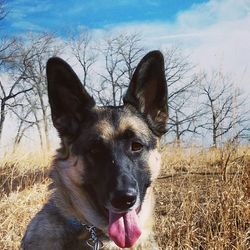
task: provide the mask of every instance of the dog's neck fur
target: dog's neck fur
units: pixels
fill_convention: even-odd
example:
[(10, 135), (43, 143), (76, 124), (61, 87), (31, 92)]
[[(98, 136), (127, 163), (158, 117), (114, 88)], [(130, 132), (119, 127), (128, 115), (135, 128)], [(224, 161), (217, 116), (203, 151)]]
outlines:
[(60, 212), (66, 219), (75, 218), (79, 220), (80, 222), (95, 226), (96, 227), (105, 232), (107, 230), (105, 224), (105, 219), (99, 215), (95, 208), (93, 204), (90, 203), (91, 199), (88, 198), (89, 196), (82, 186), (72, 185), (72, 180), (68, 174), (69, 168), (76, 166), (70, 166), (73, 160), (70, 155), (69, 158), (65, 160), (55, 160), (51, 173), (51, 178), (53, 179), (55, 190), (53, 194), (55, 201), (56, 205)]

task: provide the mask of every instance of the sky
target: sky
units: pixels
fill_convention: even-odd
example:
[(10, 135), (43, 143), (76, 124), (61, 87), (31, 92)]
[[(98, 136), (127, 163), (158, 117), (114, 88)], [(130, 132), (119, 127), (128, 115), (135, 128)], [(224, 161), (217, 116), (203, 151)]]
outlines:
[(219, 70), (230, 76), (236, 87), (242, 90), (246, 95), (250, 96), (250, 0), (135, 0), (53, 0), (5, 0), (8, 14), (0, 24), (0, 36), (24, 35), (28, 32), (42, 32), (47, 31), (56, 33), (61, 39), (65, 39), (70, 29), (81, 30), (88, 27), (96, 37), (100, 38), (121, 33), (138, 32), (142, 35), (144, 44), (150, 49), (163, 49), (171, 47), (179, 47), (195, 66), (196, 72)]
[(44, 0), (7, 0), (8, 16), (1, 22), (0, 31), (0, 35), (21, 35), (31, 31), (34, 32), (42, 32), (47, 31), (54, 32), (63, 39), (67, 36), (67, 32), (71, 29), (80, 30), (87, 27), (99, 36), (105, 36), (125, 32), (141, 32), (145, 45), (152, 49), (162, 49), (172, 46), (176, 46), (189, 56), (191, 61), (196, 65), (198, 71), (219, 69), (231, 76), (236, 85), (245, 90), (250, 94), (250, 63), (250, 0), (136, 0), (62, 0), (58, 1)]
[(29, 31), (37, 32), (46, 30), (56, 32), (61, 35), (70, 27), (77, 27), (86, 26), (93, 29), (100, 28), (100, 29), (128, 23), (159, 22), (168, 22), (174, 21), (178, 12), (188, 9), (194, 5), (205, 2), (201, 0), (130, 0), (62, 0), (58, 1), (44, 0), (8, 0), (7, 5), (9, 13), (5, 21), (8, 33), (13, 34)]

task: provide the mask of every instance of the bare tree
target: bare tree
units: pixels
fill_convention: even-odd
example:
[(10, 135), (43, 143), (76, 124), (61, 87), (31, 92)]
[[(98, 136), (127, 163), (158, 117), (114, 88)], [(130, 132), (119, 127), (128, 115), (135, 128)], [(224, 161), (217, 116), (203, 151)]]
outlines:
[(168, 129), (167, 133), (174, 136), (174, 140), (179, 147), (183, 137), (190, 134), (198, 133), (197, 128), (198, 125), (196, 121), (199, 116), (201, 112), (199, 105), (197, 105), (197, 90), (198, 78), (193, 72), (194, 67), (182, 53), (181, 50), (176, 47), (172, 47), (164, 51), (165, 63), (165, 70), (166, 78), (168, 86), (169, 94), (169, 116)]
[(102, 48), (105, 64), (105, 68), (106, 72), (102, 74), (100, 74), (101, 78), (101, 90), (103, 95), (99, 96), (102, 104), (105, 105), (110, 105), (117, 106), (121, 105), (122, 101), (122, 85), (123, 87), (122, 77), (124, 76), (125, 72), (122, 68), (121, 64), (122, 66), (123, 61), (120, 55), (119, 54), (120, 47), (121, 45), (118, 41), (117, 37), (106, 40), (105, 43), (103, 50)]
[(69, 44), (73, 55), (76, 59), (80, 65), (83, 72), (82, 82), (84, 86), (85, 87), (90, 88), (91, 84), (90, 83), (91, 79), (90, 74), (93, 67), (97, 59), (97, 54), (96, 50), (93, 46), (92, 36), (90, 31), (86, 29), (86, 30), (82, 31), (80, 35), (76, 36), (77, 35), (72, 35), (70, 41), (69, 39)]
[(191, 92), (187, 91), (186, 93), (182, 93), (176, 100), (172, 105), (169, 111), (168, 134), (173, 134), (174, 138), (174, 142), (175, 142), (177, 146), (180, 146), (183, 141), (185, 136), (191, 135), (192, 136), (199, 133), (198, 130), (199, 126), (198, 119), (201, 114), (202, 111), (197, 101), (198, 98), (197, 98), (195, 93), (192, 94)]
[(17, 90), (21, 80), (22, 80), (22, 76), (19, 76), (19, 78), (11, 84), (11, 86), (9, 90), (6, 90), (4, 86), (0, 80), (0, 84), (0, 128), (0, 138), (1, 140), (3, 130), (3, 126), (6, 118), (6, 115), (8, 111), (8, 109), (12, 109), (19, 105), (15, 102), (15, 100), (17, 97), (29, 91), (33, 88), (29, 88), (21, 90)]
[[(19, 107), (22, 108), (18, 111), (14, 110), (13, 112), (15, 113), (18, 118), (18, 124), (17, 131), (15, 136), (13, 148), (13, 152), (15, 152), (15, 151), (18, 147), (19, 146), (22, 139), (25, 135), (26, 132), (35, 125), (38, 124), (32, 121), (28, 121), (28, 118), (32, 111), (32, 108), (29, 108), (23, 106), (23, 105)], [(40, 137), (40, 142), (42, 141)]]
[(0, 41), (0, 66), (1, 70), (8, 68), (13, 66), (13, 62), (15, 61), (15, 57), (18, 56), (19, 41), (15, 38), (8, 38), (10, 39), (5, 38), (1, 38)]
[[(54, 56), (59, 52), (60, 48), (55, 42), (53, 35), (49, 34), (41, 34), (37, 36), (32, 35), (29, 40), (33, 42), (26, 43), (23, 47), (17, 69), (18, 72), (25, 72), (25, 76), (24, 83), (26, 86), (30, 86), (31, 90), (29, 93), (26, 93), (25, 97), (22, 101), (22, 106), (26, 108), (21, 111), (16, 109), (15, 113), (22, 122), (20, 122), (18, 132), (20, 136), (20, 131), (26, 131), (31, 127), (35, 126), (39, 135), (41, 146), (48, 149), (50, 147), (49, 138), (49, 108), (47, 97), (46, 74), (46, 63), (49, 57)], [(21, 137), (17, 135), (16, 137)]]
[(144, 54), (145, 50), (141, 43), (141, 35), (138, 33), (133, 33), (129, 34), (123, 34), (117, 37), (117, 42), (120, 46), (119, 47), (118, 53), (123, 61), (123, 69), (125, 72), (125, 76), (126, 78), (124, 84), (125, 87), (129, 87), (128, 86), (131, 80), (135, 69), (138, 62)]
[[(19, 50), (21, 46), (20, 41), (14, 37), (12, 38), (0, 37), (0, 73), (1, 71), (0, 80), (0, 141), (2, 136), (3, 131), (3, 127), (6, 119), (7, 113), (14, 108), (18, 106), (18, 104), (16, 101), (18, 97), (31, 90), (31, 88), (26, 88), (20, 89), (20, 85), (25, 76), (26, 66), (22, 73), (17, 75), (13, 78), (10, 75), (16, 67), (17, 58), (19, 57)], [(6, 17), (7, 13), (6, 8), (6, 4), (5, 0), (0, 0), (0, 22)]]
[(34, 91), (25, 93), (24, 97), (23, 99), (19, 101), (20, 105), (19, 105), (14, 109), (12, 111), (15, 115), (16, 116), (18, 121), (18, 125), (15, 137), (13, 151), (15, 151), (15, 150), (20, 143), (23, 138), (26, 137), (26, 132), (31, 129), (35, 127), (37, 131), (40, 143), (41, 148), (44, 149), (46, 146), (44, 140), (42, 124), (42, 119), (40, 111), (39, 113), (40, 107), (40, 105), (36, 98), (34, 98)]
[(26, 78), (26, 75), (28, 68), (26, 64), (22, 72), (17, 72), (16, 69), (18, 58), (20, 57), (19, 50), (22, 46), (18, 41), (14, 39), (9, 42), (2, 44), (2, 49), (0, 52), (0, 67), (2, 74), (0, 77), (0, 138), (1, 140), (3, 130), (4, 122), (5, 122), (7, 113), (15, 108), (21, 104), (17, 102), (17, 98), (24, 95), (26, 93), (32, 90), (32, 86), (26, 87), (21, 87), (23, 82)]
[(97, 93), (97, 96), (101, 104), (106, 105), (120, 106), (122, 103), (123, 94), (125, 87), (127, 87), (131, 79), (137, 63), (140, 58), (141, 58), (143, 50), (143, 46), (141, 44), (141, 40), (138, 34), (124, 34), (105, 40), (101, 48), (101, 52), (104, 59), (105, 71), (100, 74), (101, 80), (100, 88), (94, 90), (94, 93)]
[(205, 73), (200, 85), (201, 93), (203, 96), (203, 101), (202, 101), (204, 112), (204, 117), (203, 115), (204, 123), (200, 126), (207, 131), (211, 133), (213, 146), (217, 147), (219, 142), (227, 141), (232, 138), (240, 136), (244, 131), (248, 129), (247, 126), (248, 120), (247, 116), (247, 112), (243, 110), (244, 106), (246, 100), (240, 92), (239, 89), (235, 88), (234, 85), (227, 76), (223, 75), (220, 71), (214, 71), (210, 76)]

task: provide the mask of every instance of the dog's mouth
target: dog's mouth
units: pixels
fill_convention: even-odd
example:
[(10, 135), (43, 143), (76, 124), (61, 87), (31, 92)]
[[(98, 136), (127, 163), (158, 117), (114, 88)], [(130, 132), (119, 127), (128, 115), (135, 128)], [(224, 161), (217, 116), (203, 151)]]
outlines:
[(139, 223), (138, 214), (140, 210), (140, 208), (134, 209), (136, 208), (134, 208), (130, 210), (125, 212), (114, 212), (112, 209), (108, 209), (109, 215), (109, 219), (108, 232), (110, 237), (115, 243), (118, 247), (123, 248), (129, 248), (133, 246), (140, 236), (141, 235), (141, 231)]
[(134, 246), (141, 234), (141, 229), (139, 223), (139, 214), (141, 210), (141, 203), (138, 195), (136, 202), (131, 208), (125, 209), (118, 209), (111, 205), (110, 201), (107, 202), (105, 206), (101, 206), (99, 202), (97, 202), (100, 211), (108, 221), (108, 233), (111, 240), (113, 240), (116, 245), (121, 248), (130, 248)]

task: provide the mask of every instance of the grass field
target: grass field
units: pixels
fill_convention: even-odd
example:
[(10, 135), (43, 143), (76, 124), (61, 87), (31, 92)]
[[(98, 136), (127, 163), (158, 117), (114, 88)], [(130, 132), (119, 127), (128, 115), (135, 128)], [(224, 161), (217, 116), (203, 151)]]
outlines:
[[(237, 149), (228, 147), (223, 149), (198, 150), (190, 149), (162, 148), (162, 155), (163, 162), (161, 175), (158, 179), (155, 188), (157, 198), (155, 232), (161, 249), (240, 249), (245, 250), (250, 249), (250, 148), (241, 148)], [(51, 154), (29, 154), (21, 151), (14, 154), (3, 157), (0, 161), (0, 250), (19, 249), (21, 239), (27, 225), (31, 218), (41, 207), (48, 197), (47, 185), (51, 182), (47, 177), (51, 159)]]

